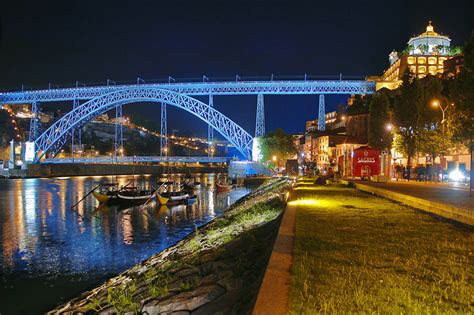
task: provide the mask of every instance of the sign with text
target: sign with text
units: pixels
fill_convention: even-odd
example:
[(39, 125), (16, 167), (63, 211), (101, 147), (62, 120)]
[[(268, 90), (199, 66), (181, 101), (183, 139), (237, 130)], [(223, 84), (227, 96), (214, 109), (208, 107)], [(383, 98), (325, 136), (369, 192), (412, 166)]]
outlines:
[(354, 150), (352, 159), (353, 169), (352, 175), (356, 177), (369, 177), (375, 175), (379, 175), (380, 171), (380, 151), (372, 148), (365, 146)]

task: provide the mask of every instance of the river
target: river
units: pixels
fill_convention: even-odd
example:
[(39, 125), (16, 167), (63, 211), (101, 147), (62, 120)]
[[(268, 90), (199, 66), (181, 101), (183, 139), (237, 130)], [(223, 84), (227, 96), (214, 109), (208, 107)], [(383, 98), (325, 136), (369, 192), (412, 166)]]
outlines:
[[(94, 287), (106, 279), (123, 271), (174, 244), (199, 226), (222, 214), (223, 210), (240, 198), (250, 192), (251, 188), (242, 187), (236, 188), (229, 192), (217, 193), (214, 188), (215, 178), (214, 174), (198, 175), (194, 177), (201, 182), (201, 188), (197, 191), (198, 199), (193, 206), (158, 206), (153, 203), (142, 208), (136, 207), (122, 210), (112, 207), (98, 207), (98, 203), (91, 195), (73, 210), (72, 206), (101, 181), (111, 181), (111, 177), (69, 177), (50, 179), (32, 179), (0, 180), (0, 314), (37, 314), (46, 311), (86, 290)], [(136, 186), (149, 187), (156, 185), (157, 176), (135, 176)], [(127, 175), (114, 179), (123, 186), (131, 179)], [(181, 177), (175, 174), (172, 179), (178, 183)]]

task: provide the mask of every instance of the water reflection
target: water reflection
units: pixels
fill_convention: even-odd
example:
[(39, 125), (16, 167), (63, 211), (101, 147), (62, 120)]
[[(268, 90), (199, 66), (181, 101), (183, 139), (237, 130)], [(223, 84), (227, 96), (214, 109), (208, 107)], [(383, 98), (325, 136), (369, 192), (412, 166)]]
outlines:
[[(197, 175), (195, 180), (201, 182), (201, 188), (197, 191), (198, 199), (191, 207), (182, 205), (169, 207), (150, 204), (142, 208), (136, 207), (124, 210), (117, 207), (99, 206), (97, 202), (91, 195), (72, 210), (71, 206), (77, 203), (81, 198), (101, 181), (111, 181), (111, 177), (87, 177), (44, 179), (0, 180), (0, 313), (8, 313), (8, 307), (17, 303), (25, 296), (16, 288), (28, 284), (32, 291), (34, 281), (39, 278), (48, 280), (48, 287), (41, 286), (37, 288), (50, 305), (57, 303), (61, 296), (63, 299), (76, 295), (74, 281), (55, 280), (58, 277), (79, 275), (82, 282), (90, 287), (106, 276), (118, 273), (177, 242), (192, 231), (196, 225), (201, 225), (221, 214), (223, 210), (236, 200), (249, 192), (249, 188), (239, 188), (229, 192), (217, 194), (214, 188), (215, 175)], [(156, 186), (157, 178), (152, 176), (135, 177), (135, 184), (146, 187)], [(126, 175), (116, 179), (120, 185), (126, 185), (130, 179)], [(28, 311), (43, 311), (47, 309), (44, 304)], [(179, 184), (181, 179), (178, 175), (171, 179)], [(64, 292), (69, 292), (73, 295), (64, 296)]]

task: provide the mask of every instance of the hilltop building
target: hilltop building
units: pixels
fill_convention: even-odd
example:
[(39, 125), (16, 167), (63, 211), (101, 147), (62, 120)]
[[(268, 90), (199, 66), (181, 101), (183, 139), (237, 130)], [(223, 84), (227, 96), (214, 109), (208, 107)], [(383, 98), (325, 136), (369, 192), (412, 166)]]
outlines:
[(407, 70), (411, 72), (418, 78), (422, 78), (428, 75), (435, 75), (444, 73), (446, 68), (454, 68), (448, 61), (461, 53), (459, 48), (451, 46), (451, 40), (448, 36), (440, 34), (434, 31), (434, 27), (430, 20), (426, 31), (417, 36), (410, 38), (406, 49), (399, 53), (394, 50), (389, 55), (389, 67), (381, 77), (370, 77), (367, 79), (376, 81), (378, 90), (382, 88), (395, 89), (399, 86), (403, 75)]

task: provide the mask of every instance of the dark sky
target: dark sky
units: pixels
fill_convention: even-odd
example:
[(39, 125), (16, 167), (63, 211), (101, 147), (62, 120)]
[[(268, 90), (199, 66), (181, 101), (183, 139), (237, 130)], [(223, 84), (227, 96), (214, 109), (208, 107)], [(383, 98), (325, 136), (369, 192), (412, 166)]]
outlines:
[[(432, 20), (436, 31), (450, 36), (454, 45), (462, 45), (474, 27), (474, 0), (448, 1), (266, 1), (260, 0), (202, 1), (73, 1), (4, 1), (0, 8), (1, 22), (0, 65), (0, 90), (18, 89), (23, 84), (32, 87), (47, 87), (48, 82), (63, 85), (72, 84), (77, 80), (84, 82), (101, 82), (109, 78), (117, 81), (133, 81), (138, 76), (148, 81), (166, 78), (170, 75), (176, 78), (207, 77), (256, 76), (301, 76), (305, 73), (313, 75), (380, 75), (388, 64), (388, 54), (392, 49), (403, 50), (410, 36), (424, 32), (428, 20)], [(318, 96), (269, 96), (265, 98), (267, 131), (280, 127), (290, 132), (302, 131), (306, 120), (316, 118)], [(217, 108), (244, 127), (249, 133), (254, 134), (256, 97), (222, 97), (215, 97), (214, 103)], [(195, 118), (176, 109), (169, 109), (169, 129), (192, 130), (203, 136), (206, 132), (205, 125)], [(124, 108), (125, 113), (138, 113), (159, 119), (159, 104), (131, 104)], [(338, 102), (344, 102), (347, 95), (326, 97), (328, 109), (333, 110)]]

